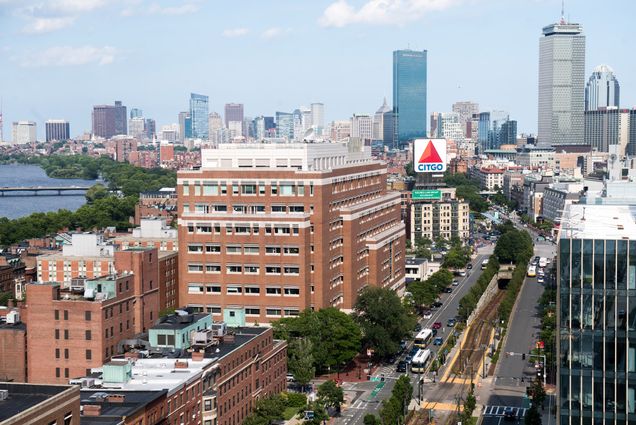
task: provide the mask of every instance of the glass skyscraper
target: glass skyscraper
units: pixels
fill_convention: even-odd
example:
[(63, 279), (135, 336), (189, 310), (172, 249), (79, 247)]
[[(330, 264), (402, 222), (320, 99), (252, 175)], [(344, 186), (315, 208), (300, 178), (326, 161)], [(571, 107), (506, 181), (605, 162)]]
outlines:
[(294, 135), (293, 114), (284, 112), (276, 112), (276, 132), (278, 137), (285, 138), (290, 141), (294, 139)]
[(610, 67), (606, 65), (601, 65), (595, 68), (587, 83), (585, 91), (585, 111), (595, 111), (602, 107), (619, 107), (620, 97), (620, 88), (619, 83)]
[(559, 23), (550, 25), (543, 28), (543, 36), (540, 40), (538, 117), (538, 144), (542, 146), (584, 144), (584, 122), (585, 60), (585, 37), (579, 24), (567, 23), (563, 17)]
[(481, 153), (487, 149), (499, 149), (500, 145), (516, 144), (517, 121), (509, 119), (509, 114), (505, 111), (482, 112), (478, 114), (479, 118), (478, 127), (478, 140)]
[(209, 104), (209, 96), (191, 93), (190, 102), (191, 135), (192, 138), (208, 139), (209, 130), (208, 126)]
[(402, 145), (413, 139), (427, 136), (427, 51), (398, 50), (393, 52), (393, 109), (395, 116), (395, 124), (398, 144)]
[(563, 218), (559, 243), (557, 275), (558, 286), (557, 309), (558, 332), (557, 341), (557, 418), (560, 425), (636, 424), (636, 206), (598, 205), (578, 205), (568, 206)]

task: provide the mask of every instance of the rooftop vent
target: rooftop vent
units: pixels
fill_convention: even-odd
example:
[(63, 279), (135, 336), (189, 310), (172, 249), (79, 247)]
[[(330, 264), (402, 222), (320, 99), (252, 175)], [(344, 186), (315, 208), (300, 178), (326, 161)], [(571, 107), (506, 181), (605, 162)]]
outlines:
[(9, 395), (9, 394), (8, 390), (0, 390), (0, 401), (7, 400)]

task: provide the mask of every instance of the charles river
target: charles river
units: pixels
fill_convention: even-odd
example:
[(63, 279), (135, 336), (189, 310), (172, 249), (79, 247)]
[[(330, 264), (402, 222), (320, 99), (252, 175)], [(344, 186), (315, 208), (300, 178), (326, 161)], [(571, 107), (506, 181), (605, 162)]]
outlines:
[[(37, 196), (27, 195), (20, 193), (20, 197), (12, 193), (0, 198), (0, 217), (17, 218), (28, 215), (34, 212), (43, 212), (56, 211), (63, 208), (73, 211), (82, 206), (85, 202), (84, 193), (75, 192), (71, 195), (58, 195), (52, 192), (46, 192)], [(95, 184), (95, 180), (69, 179), (50, 179), (40, 167), (32, 165), (11, 164), (7, 165), (0, 165), (0, 187), (15, 187), (54, 186), (58, 187), (79, 186), (91, 186)]]

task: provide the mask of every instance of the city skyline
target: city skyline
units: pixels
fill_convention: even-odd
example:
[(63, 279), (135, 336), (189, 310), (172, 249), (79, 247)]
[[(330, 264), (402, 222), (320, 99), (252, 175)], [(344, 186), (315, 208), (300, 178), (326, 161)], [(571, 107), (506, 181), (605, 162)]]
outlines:
[[(394, 50), (409, 48), (429, 50), (427, 111), (450, 111), (453, 102), (467, 100), (479, 103), (484, 110), (500, 109), (509, 111), (519, 122), (519, 132), (537, 132), (536, 118), (538, 67), (538, 42), (543, 27), (559, 20), (560, 1), (525, 1), (511, 6), (508, 2), (486, 1), (479, 5), (465, 1), (442, 2), (438, 10), (419, 9), (405, 20), (398, 3), (390, 12), (369, 11), (376, 2), (353, 1), (345, 2), (322, 1), (298, 6), (287, 0), (265, 10), (255, 6), (247, 15), (237, 7), (215, 7), (203, 2), (119, 2), (85, 1), (80, 9), (74, 2), (48, 1), (38, 8), (34, 2), (3, 1), (0, 5), (0, 48), (3, 53), (0, 60), (8, 83), (2, 94), (5, 123), (23, 120), (36, 121), (42, 136), (46, 119), (61, 118), (70, 121), (73, 136), (89, 130), (91, 106), (121, 99), (127, 107), (144, 109), (144, 115), (156, 119), (158, 126), (177, 122), (177, 113), (187, 109), (190, 91), (210, 96), (210, 111), (222, 112), (224, 103), (237, 102), (245, 104), (245, 116), (274, 115), (275, 111), (289, 111), (316, 101), (325, 103), (326, 122), (350, 117), (354, 113), (372, 113), (385, 97), (391, 99), (391, 55)], [(627, 56), (631, 31), (627, 20), (635, 6), (625, 1), (620, 8), (600, 8), (580, 3), (566, 4), (566, 16), (584, 26), (587, 39), (585, 76), (602, 62), (612, 66), (621, 82), (624, 107), (636, 106), (634, 59)], [(207, 21), (200, 40), (215, 45), (215, 55), (194, 54), (175, 34)], [(466, 36), (477, 31), (484, 40), (497, 40), (499, 48), (491, 54), (469, 46)], [(293, 13), (302, 11), (308, 25), (280, 17), (281, 8)], [(131, 36), (140, 23), (148, 23), (149, 31)], [(602, 26), (611, 20), (619, 30), (608, 34)], [(511, 58), (504, 66), (497, 53), (504, 49)], [(115, 23), (121, 31), (104, 31), (104, 22)], [(322, 53), (318, 56), (315, 48), (308, 48), (313, 40), (320, 40)], [(144, 85), (130, 75), (144, 75)], [(342, 72), (342, 69), (364, 69), (364, 72)], [(218, 66), (220, 58), (227, 58), (227, 66)], [(492, 90), (501, 85), (515, 90)], [(516, 36), (500, 38), (507, 31)], [(161, 60), (162, 67), (148, 66)], [(523, 21), (509, 18), (524, 15)], [(281, 64), (264, 68), (264, 63)], [(297, 66), (284, 66), (289, 62), (303, 65)], [(241, 59), (234, 67), (238, 51)], [(498, 25), (487, 25), (494, 18)]]

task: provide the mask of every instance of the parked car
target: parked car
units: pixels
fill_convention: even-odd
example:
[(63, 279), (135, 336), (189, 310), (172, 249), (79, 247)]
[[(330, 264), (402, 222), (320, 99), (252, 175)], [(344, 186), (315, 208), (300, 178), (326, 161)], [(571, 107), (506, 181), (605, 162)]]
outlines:
[(406, 349), (407, 345), (407, 342), (405, 340), (401, 340), (400, 345), (400, 351), (402, 352)]
[(432, 329), (440, 329), (442, 327), (442, 323), (440, 322), (435, 322), (434, 324), (433, 322)]
[(450, 328), (454, 327), (456, 323), (456, 319), (454, 318), (449, 318), (447, 322), (447, 326)]
[(452, 287), (447, 287), (445, 288), (444, 288), (443, 292), (446, 293), (452, 293), (453, 291)]
[(295, 381), (294, 377), (292, 373), (287, 373), (286, 378), (286, 379), (288, 383), (295, 382)]
[(408, 363), (405, 361), (403, 360), (398, 363), (396, 370), (399, 373), (406, 373), (407, 371)]
[(459, 272), (459, 276), (464, 277), (466, 276), (466, 271), (462, 270)]
[(440, 346), (443, 344), (443, 338), (441, 337), (436, 337), (433, 342), (433, 345)]
[(541, 284), (542, 283), (544, 283), (544, 278), (542, 277), (538, 277), (537, 280), (537, 282)]
[(432, 313), (431, 310), (425, 310), (422, 315), (423, 318), (426, 319), (430, 319), (432, 317)]
[(412, 360), (412, 356), (410, 354), (406, 356), (404, 361), (407, 365), (410, 364), (411, 364)]
[(454, 286), (458, 286), (459, 285), (459, 281), (456, 279), (455, 278), (452, 282), (453, 287)]
[(469, 263), (466, 268), (469, 270), (471, 270), (473, 268), (472, 264)]
[(443, 304), (442, 302), (438, 301), (437, 301), (432, 304), (432, 307), (437, 308), (441, 307)]
[(421, 331), (422, 330), (422, 326), (418, 323), (417, 322), (414, 328), (414, 331), (417, 332)]

